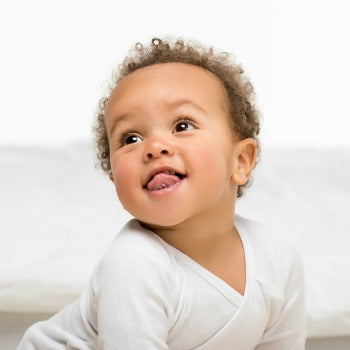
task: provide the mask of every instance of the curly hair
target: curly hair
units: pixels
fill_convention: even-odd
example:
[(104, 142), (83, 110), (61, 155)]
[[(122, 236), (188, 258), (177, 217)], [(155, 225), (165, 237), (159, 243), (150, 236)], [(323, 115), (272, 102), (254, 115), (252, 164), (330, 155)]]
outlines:
[[(93, 146), (95, 151), (96, 161), (96, 167), (102, 169), (107, 175), (111, 174), (110, 152), (109, 143), (105, 122), (105, 114), (111, 92), (123, 78), (140, 68), (159, 63), (181, 62), (198, 66), (203, 68), (215, 74), (221, 81), (227, 93), (228, 100), (227, 103), (228, 119), (231, 130), (238, 136), (240, 140), (247, 138), (254, 138), (257, 144), (257, 160), (254, 166), (258, 163), (260, 151), (260, 142), (257, 136), (260, 130), (260, 122), (259, 113), (254, 104), (255, 93), (252, 85), (248, 79), (243, 75), (244, 71), (240, 64), (235, 64), (229, 53), (225, 52), (215, 54), (212, 47), (207, 48), (197, 41), (189, 40), (186, 44), (182, 38), (174, 39), (170, 37), (162, 39), (158, 38), (152, 38), (150, 46), (145, 46), (138, 42), (119, 66), (117, 71), (113, 72), (109, 90), (108, 96), (102, 97), (99, 101), (94, 122), (92, 129), (94, 135)], [(237, 191), (237, 198), (239, 198), (245, 193), (245, 188), (250, 186), (252, 181), (251, 176), (248, 181), (243, 185), (239, 185)]]

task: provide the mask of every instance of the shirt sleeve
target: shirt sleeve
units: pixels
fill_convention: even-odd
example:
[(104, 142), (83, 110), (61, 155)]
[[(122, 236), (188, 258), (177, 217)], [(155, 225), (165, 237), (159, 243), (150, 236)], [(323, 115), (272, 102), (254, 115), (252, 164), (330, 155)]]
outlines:
[(118, 349), (129, 350), (147, 349), (152, 350), (168, 350), (167, 340), (172, 311), (170, 300), (171, 289), (169, 272), (166, 257), (159, 252), (159, 247), (153, 246), (152, 242), (143, 241), (139, 242), (137, 240), (132, 242), (132, 246), (127, 242), (121, 242), (114, 247), (102, 262), (98, 275), (98, 281), (95, 285), (94, 290), (97, 308), (98, 326), (98, 348), (106, 350)]
[[(306, 330), (305, 292), (305, 281), (304, 270), (301, 256), (292, 247), (291, 251), (293, 252), (289, 260), (289, 270), (281, 270), (281, 275), (287, 275), (287, 279), (285, 283), (285, 287), (284, 300), (274, 318), (265, 331), (259, 344), (255, 350), (305, 350)], [(286, 264), (281, 264), (282, 269), (286, 269)]]
[(171, 277), (171, 264), (168, 257), (155, 242), (145, 236), (140, 236), (133, 237), (129, 235), (116, 240), (96, 267), (92, 276), (88, 287), (82, 294), (79, 300), (63, 309), (48, 320), (35, 323), (27, 330), (16, 350), (34, 350), (61, 349), (92, 350), (96, 349), (107, 350), (138, 350), (142, 349), (153, 350), (168, 350), (167, 341), (169, 328), (173, 321), (172, 303), (170, 302), (172, 294)]
[(17, 350), (44, 350), (51, 349), (60, 350), (68, 349), (91, 350), (96, 349), (96, 341), (97, 335), (96, 330), (91, 323), (85, 307), (87, 295), (86, 289), (79, 300), (67, 306), (50, 318), (50, 319), (38, 322), (29, 327), (18, 345)]

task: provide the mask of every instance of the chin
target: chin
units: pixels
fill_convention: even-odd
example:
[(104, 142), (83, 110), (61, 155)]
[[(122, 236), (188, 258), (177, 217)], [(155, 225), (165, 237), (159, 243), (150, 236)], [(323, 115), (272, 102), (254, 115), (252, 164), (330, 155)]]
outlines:
[(145, 225), (150, 227), (157, 228), (171, 227), (176, 225), (184, 221), (182, 218), (167, 217), (163, 217), (159, 218), (160, 217), (155, 218), (151, 217), (139, 217), (135, 216), (135, 218)]

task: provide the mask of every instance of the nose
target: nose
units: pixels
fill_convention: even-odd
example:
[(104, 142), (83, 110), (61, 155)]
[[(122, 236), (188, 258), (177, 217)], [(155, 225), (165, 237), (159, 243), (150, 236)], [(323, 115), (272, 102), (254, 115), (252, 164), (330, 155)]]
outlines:
[(144, 150), (144, 160), (147, 161), (154, 158), (158, 158), (164, 156), (170, 156), (174, 154), (174, 148), (170, 141), (162, 138), (162, 139), (158, 137), (148, 141)]

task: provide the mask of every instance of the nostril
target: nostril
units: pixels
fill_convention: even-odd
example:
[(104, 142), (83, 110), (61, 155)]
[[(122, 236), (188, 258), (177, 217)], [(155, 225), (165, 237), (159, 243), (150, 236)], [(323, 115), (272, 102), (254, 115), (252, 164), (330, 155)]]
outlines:
[[(148, 153), (147, 156), (149, 158), (153, 158), (154, 156), (154, 154), (150, 153)], [(162, 154), (168, 154), (168, 151), (167, 150), (163, 150), (159, 153)]]

